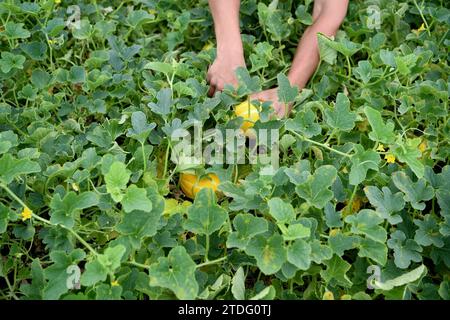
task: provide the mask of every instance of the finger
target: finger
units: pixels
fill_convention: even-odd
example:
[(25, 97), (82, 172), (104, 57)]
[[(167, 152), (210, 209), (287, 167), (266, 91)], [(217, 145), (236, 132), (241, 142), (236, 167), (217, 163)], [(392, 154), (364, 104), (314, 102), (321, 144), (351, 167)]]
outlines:
[(211, 84), (207, 94), (209, 97), (212, 97), (214, 94), (216, 90), (216, 88), (214, 84)]

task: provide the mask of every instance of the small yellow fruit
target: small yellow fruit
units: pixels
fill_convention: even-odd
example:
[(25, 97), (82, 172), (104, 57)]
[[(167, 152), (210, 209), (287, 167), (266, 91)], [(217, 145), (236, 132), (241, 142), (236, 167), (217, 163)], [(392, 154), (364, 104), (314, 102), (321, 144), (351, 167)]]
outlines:
[(211, 188), (215, 193), (220, 182), (219, 178), (214, 173), (210, 173), (207, 175), (200, 178), (196, 175), (187, 173), (181, 173), (180, 178), (180, 185), (182, 190), (187, 197), (194, 199), (197, 192), (204, 188)]
[(258, 109), (252, 104), (247, 101), (244, 101), (235, 107), (235, 114), (237, 117), (241, 117), (245, 120), (244, 121), (241, 127), (241, 128), (244, 132), (248, 129), (252, 127), (253, 127), (254, 123), (255, 122), (260, 119)]
[(330, 291), (326, 291), (323, 295), (322, 301), (323, 300), (334, 300), (334, 296), (332, 292)]

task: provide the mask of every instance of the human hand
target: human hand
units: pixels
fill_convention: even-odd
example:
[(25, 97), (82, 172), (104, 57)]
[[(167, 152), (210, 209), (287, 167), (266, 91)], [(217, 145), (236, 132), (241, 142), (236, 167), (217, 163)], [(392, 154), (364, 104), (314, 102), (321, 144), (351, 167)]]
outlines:
[(212, 96), (218, 91), (222, 91), (227, 83), (236, 88), (238, 84), (238, 80), (235, 73), (236, 69), (240, 67), (245, 67), (245, 62), (243, 54), (225, 54), (223, 55), (218, 55), (214, 62), (210, 67), (207, 74), (207, 80), (210, 86), (210, 88), (208, 92), (208, 96)]
[(273, 88), (271, 89), (265, 90), (251, 95), (249, 100), (258, 100), (262, 102), (268, 101), (272, 102), (272, 106), (275, 110), (275, 114), (280, 118), (282, 118), (288, 115), (292, 108), (292, 104), (287, 105), (283, 102), (280, 102), (278, 98), (278, 88)]

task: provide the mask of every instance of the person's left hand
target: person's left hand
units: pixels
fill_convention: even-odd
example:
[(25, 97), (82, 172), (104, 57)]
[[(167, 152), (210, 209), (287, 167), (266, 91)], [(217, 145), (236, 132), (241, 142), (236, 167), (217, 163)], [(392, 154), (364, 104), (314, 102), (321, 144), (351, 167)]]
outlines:
[(280, 118), (282, 118), (288, 115), (291, 110), (292, 105), (287, 105), (287, 107), (285, 103), (279, 101), (278, 98), (278, 88), (274, 88), (266, 90), (251, 95), (249, 100), (258, 100), (262, 102), (268, 101), (272, 102), (272, 106), (275, 110), (275, 114)]

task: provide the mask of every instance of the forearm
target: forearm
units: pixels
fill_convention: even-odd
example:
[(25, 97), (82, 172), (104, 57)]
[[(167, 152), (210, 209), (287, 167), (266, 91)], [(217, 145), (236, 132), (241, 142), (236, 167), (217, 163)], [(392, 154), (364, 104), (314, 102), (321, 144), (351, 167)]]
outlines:
[(322, 1), (316, 0), (317, 5), (315, 6), (313, 15), (314, 19), (314, 23), (306, 29), (298, 46), (288, 77), (291, 83), (296, 85), (301, 89), (305, 86), (316, 69), (320, 60), (317, 36), (319, 32), (329, 36), (335, 35), (338, 30), (340, 25), (345, 17), (347, 9), (348, 0), (326, 0)]
[(240, 32), (239, 21), (240, 0), (209, 0), (209, 4), (214, 22), (214, 26), (217, 44), (217, 55), (243, 55), (243, 50)]

